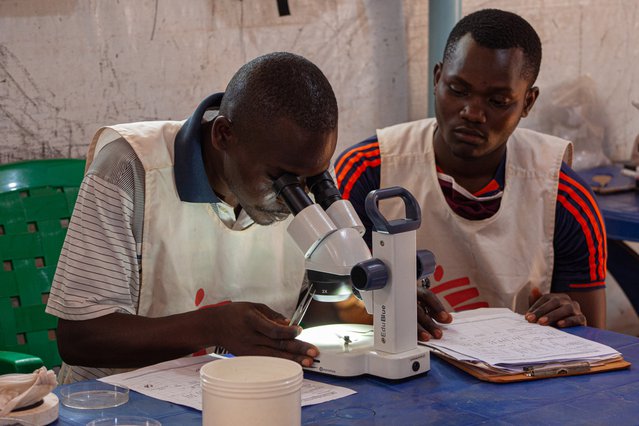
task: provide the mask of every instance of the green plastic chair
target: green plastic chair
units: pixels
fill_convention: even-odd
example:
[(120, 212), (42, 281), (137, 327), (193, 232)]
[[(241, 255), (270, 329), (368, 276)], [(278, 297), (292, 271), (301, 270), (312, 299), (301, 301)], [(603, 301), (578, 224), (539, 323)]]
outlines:
[(80, 185), (84, 175), (85, 161), (73, 159), (50, 159), (18, 162), (0, 166), (0, 275), (0, 374), (11, 373), (28, 373), (43, 365), (50, 369), (61, 365), (55, 333), (58, 318), (45, 313), (45, 309), (51, 284)]

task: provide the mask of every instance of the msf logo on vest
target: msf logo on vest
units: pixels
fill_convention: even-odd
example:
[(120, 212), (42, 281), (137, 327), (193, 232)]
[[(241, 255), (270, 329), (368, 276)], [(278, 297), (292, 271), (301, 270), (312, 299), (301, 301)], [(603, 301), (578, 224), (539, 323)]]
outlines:
[(441, 265), (437, 265), (433, 274), (434, 284), (431, 290), (441, 298), (443, 298), (451, 307), (455, 311), (469, 310), (484, 307), (490, 307), (487, 302), (479, 300), (480, 295), (478, 289), (474, 286), (472, 286), (468, 277), (455, 278), (450, 280), (444, 280), (444, 269)]

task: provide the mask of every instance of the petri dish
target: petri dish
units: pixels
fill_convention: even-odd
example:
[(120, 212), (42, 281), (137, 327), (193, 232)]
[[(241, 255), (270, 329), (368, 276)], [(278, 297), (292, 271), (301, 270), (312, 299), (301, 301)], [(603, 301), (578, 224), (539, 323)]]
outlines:
[(86, 424), (86, 426), (154, 426), (161, 426), (160, 422), (154, 419), (145, 417), (135, 416), (119, 416), (117, 417), (96, 419)]
[(116, 407), (126, 403), (129, 399), (129, 389), (126, 387), (95, 381), (97, 382), (81, 382), (68, 385), (62, 387), (59, 392), (60, 396), (60, 402), (67, 407), (78, 409), (100, 409)]

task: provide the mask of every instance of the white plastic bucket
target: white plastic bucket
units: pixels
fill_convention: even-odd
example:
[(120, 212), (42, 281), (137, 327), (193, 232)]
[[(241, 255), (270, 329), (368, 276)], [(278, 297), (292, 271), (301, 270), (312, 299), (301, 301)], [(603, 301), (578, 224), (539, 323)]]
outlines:
[(258, 356), (241, 356), (207, 363), (201, 368), (200, 375), (202, 391), (203, 426), (229, 425), (236, 426), (250, 425), (273, 426), (296, 426), (301, 424), (301, 390), (303, 375), (301, 366), (293, 361), (279, 358)]

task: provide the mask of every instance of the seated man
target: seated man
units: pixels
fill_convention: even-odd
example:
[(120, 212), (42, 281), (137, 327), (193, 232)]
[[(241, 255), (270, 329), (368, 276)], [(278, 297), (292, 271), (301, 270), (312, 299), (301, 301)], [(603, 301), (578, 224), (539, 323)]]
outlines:
[(58, 336), (60, 353), (65, 363), (61, 372), (61, 381), (68, 382), (113, 374), (115, 368), (133, 368), (183, 356), (208, 347), (222, 347), (237, 355), (247, 354), (279, 356), (310, 366), (318, 352), (314, 346), (295, 339), (301, 328), (289, 325), (285, 317), (293, 314), (304, 279), (304, 258), (286, 231), (290, 211), (272, 190), (273, 180), (287, 172), (303, 177), (316, 175), (328, 169), (336, 145), (338, 109), (333, 90), (323, 73), (306, 59), (289, 53), (274, 53), (257, 58), (242, 67), (231, 80), (224, 94), (209, 95), (186, 121), (161, 121), (118, 125), (99, 130), (88, 151), (87, 172), (79, 194), (49, 298), (47, 312), (59, 317)]
[[(562, 327), (586, 324), (605, 328), (605, 310), (606, 238), (602, 219), (591, 191), (569, 166), (572, 149), (568, 141), (529, 130), (516, 129), (520, 119), (527, 116), (539, 94), (539, 89), (533, 85), (538, 75), (541, 59), (541, 43), (534, 29), (522, 18), (512, 13), (498, 10), (481, 10), (467, 16), (457, 23), (448, 38), (443, 59), (434, 69), (435, 118), (401, 124), (378, 130), (377, 135), (346, 150), (336, 161), (337, 183), (345, 198), (351, 201), (368, 228), (366, 236), (369, 245), (371, 224), (364, 211), (364, 199), (370, 191), (381, 187), (400, 186), (407, 188), (420, 202), (423, 217), (417, 243), (419, 249), (430, 249), (438, 259), (431, 290), (440, 297), (448, 309), (461, 310), (482, 307), (507, 307), (526, 316), (527, 321)], [(419, 336), (423, 339), (441, 336), (441, 331), (434, 323)], [(388, 218), (402, 216), (400, 205), (382, 207)], [(420, 297), (433, 297), (431, 292), (419, 290)], [(420, 309), (420, 317), (428, 314)]]

